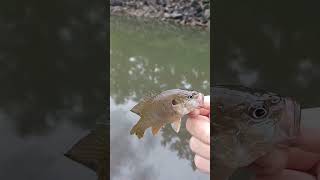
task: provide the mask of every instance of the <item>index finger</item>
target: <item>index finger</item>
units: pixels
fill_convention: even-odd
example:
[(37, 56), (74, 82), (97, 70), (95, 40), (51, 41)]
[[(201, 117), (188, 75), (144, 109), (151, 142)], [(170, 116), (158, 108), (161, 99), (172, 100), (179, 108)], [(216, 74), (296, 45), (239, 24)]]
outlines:
[(270, 175), (275, 174), (286, 168), (287, 163), (288, 159), (288, 149), (284, 148), (276, 148), (271, 152), (258, 159), (248, 167), (253, 170), (257, 175)]
[(210, 110), (203, 108), (199, 108), (201, 109), (196, 109), (193, 111), (189, 113), (190, 118), (191, 117), (195, 117), (199, 115), (206, 116), (208, 116), (210, 114)]
[(312, 108), (310, 109), (305, 109), (301, 111), (300, 128), (300, 132), (296, 140), (296, 146), (305, 151), (313, 152), (314, 153), (320, 153), (320, 130), (319, 115), (320, 109), (318, 108)]
[(300, 149), (311, 152), (316, 153), (320, 153), (320, 142), (319, 129), (318, 127), (310, 128), (303, 128), (302, 126), (300, 136), (297, 137), (296, 144)]
[(203, 108), (210, 110), (210, 96), (204, 96), (204, 101)]

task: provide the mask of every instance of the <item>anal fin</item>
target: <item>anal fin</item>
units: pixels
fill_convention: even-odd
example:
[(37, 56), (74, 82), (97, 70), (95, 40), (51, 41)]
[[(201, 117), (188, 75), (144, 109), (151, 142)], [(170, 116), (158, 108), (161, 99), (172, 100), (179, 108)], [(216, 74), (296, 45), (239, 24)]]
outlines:
[(152, 127), (152, 132), (154, 136), (157, 134), (158, 134), (159, 130), (162, 128), (164, 124), (160, 123), (156, 124), (156, 125)]

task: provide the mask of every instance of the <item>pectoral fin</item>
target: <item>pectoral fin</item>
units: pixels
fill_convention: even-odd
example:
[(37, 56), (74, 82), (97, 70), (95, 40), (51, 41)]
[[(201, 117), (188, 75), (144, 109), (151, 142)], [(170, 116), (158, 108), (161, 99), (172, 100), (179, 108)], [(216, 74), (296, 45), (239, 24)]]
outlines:
[(179, 119), (176, 121), (175, 121), (172, 123), (171, 124), (172, 127), (175, 131), (177, 134), (180, 130), (181, 122), (181, 118)]

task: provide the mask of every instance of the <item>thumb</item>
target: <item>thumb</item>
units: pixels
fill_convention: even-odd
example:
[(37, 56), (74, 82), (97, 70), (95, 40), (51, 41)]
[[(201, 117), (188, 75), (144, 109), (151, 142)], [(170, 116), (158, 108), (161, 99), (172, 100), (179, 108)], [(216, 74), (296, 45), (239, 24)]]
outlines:
[(203, 108), (211, 110), (210, 109), (210, 96), (204, 96), (204, 103)]

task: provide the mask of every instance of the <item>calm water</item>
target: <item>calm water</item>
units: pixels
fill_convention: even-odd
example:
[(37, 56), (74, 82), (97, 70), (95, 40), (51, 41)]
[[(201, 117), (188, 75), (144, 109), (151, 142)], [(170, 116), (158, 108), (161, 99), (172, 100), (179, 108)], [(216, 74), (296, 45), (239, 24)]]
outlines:
[(96, 180), (96, 173), (65, 157), (64, 153), (91, 129), (95, 126), (96, 120), (101, 115), (106, 113), (105, 100), (107, 99), (105, 94), (106, 76), (105, 43), (105, 8), (99, 4), (78, 2), (76, 8), (70, 0), (64, 1), (41, 3), (27, 0), (17, 6), (14, 2), (5, 0), (0, 2), (0, 81), (1, 85), (0, 96), (0, 179), (17, 180), (21, 179), (30, 180), (65, 180), (69, 179), (88, 180)]
[(111, 180), (124, 180), (128, 179), (139, 180), (147, 180), (152, 179), (157, 180), (178, 179), (201, 180), (208, 180), (209, 176), (194, 170), (192, 159), (193, 155), (189, 149), (188, 142), (190, 136), (186, 130), (184, 122), (182, 129), (178, 135), (168, 126), (162, 130), (158, 136), (153, 137), (150, 130), (146, 131), (145, 136), (142, 140), (138, 140), (136, 136), (132, 136), (128, 133), (132, 127), (138, 120), (138, 116), (129, 111), (139, 99), (150, 90), (164, 90), (174, 88), (190, 88), (209, 94), (209, 65), (210, 61), (209, 57), (209, 33), (183, 29), (153, 22), (149, 22), (137, 21), (133, 19), (128, 19), (112, 17), (111, 22), (111, 47), (110, 51), (111, 55), (111, 75), (110, 84), (111, 92), (110, 96), (111, 128)]

